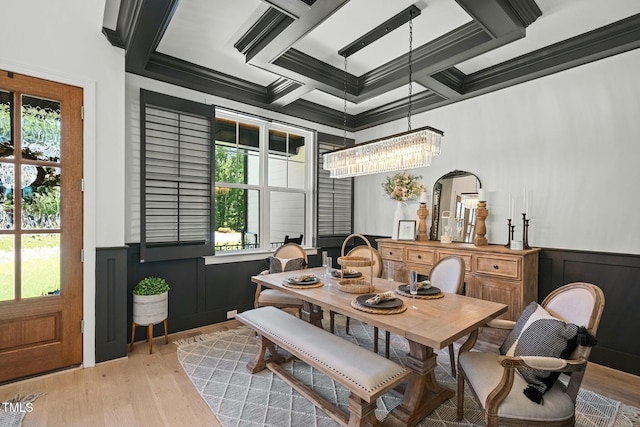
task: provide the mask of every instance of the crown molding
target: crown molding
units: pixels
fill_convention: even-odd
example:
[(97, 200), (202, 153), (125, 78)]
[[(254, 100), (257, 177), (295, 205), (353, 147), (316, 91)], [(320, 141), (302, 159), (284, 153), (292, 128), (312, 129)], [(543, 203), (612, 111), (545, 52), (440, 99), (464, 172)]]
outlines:
[(604, 58), (640, 47), (640, 13), (628, 18), (592, 31), (552, 45), (466, 76), (463, 91), (469, 93), (480, 91), (494, 90), (531, 80)]
[(542, 15), (542, 12), (536, 3), (532, 0), (505, 0), (517, 16), (524, 27), (527, 27), (532, 24), (536, 19)]

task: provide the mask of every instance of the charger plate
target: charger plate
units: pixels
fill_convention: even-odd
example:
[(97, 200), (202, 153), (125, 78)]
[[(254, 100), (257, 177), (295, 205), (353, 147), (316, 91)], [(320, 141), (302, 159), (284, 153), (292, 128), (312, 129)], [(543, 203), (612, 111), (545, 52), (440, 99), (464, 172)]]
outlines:
[[(444, 293), (438, 288), (433, 286), (428, 289), (421, 289), (417, 295), (415, 295), (415, 299), (438, 299), (444, 297)], [(414, 297), (407, 289), (408, 285), (399, 285), (396, 291), (397, 294), (408, 297)], [(429, 291), (429, 293), (423, 292), (421, 295), (420, 291)]]
[(296, 284), (285, 281), (281, 284), (285, 287), (291, 288), (302, 289), (316, 288), (324, 286), (324, 285), (325, 284), (320, 281), (312, 282), (313, 283), (307, 285), (303, 284)]
[[(284, 280), (284, 282), (293, 285), (299, 285), (306, 286), (318, 283), (320, 280), (318, 277), (314, 276), (305, 276), (309, 278), (310, 279), (305, 280), (298, 280), (294, 277), (291, 277)], [(301, 277), (303, 276), (298, 276)]]
[(371, 306), (367, 306), (360, 303), (356, 297), (351, 302), (351, 306), (355, 309), (365, 312), (375, 314), (396, 314), (401, 313), (407, 310), (407, 305), (402, 300), (402, 306), (395, 308), (386, 308), (388, 309), (380, 308), (375, 308)]
[[(358, 278), (362, 276), (362, 272), (357, 272), (353, 273), (346, 273), (344, 276), (345, 279), (354, 278)], [(341, 270), (333, 270), (331, 273), (332, 277), (337, 278), (342, 278)]]

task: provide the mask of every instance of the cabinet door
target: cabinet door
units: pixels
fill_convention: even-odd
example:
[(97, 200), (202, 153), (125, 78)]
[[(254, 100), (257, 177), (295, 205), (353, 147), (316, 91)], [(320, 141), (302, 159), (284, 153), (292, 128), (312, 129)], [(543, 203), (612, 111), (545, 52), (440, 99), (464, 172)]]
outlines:
[(500, 318), (511, 320), (517, 320), (520, 315), (522, 309), (521, 304), (522, 293), (521, 292), (521, 282), (505, 280), (480, 276), (475, 276), (471, 281), (471, 286), (467, 285), (467, 294), (468, 296), (505, 304), (508, 306), (508, 311), (499, 317)]

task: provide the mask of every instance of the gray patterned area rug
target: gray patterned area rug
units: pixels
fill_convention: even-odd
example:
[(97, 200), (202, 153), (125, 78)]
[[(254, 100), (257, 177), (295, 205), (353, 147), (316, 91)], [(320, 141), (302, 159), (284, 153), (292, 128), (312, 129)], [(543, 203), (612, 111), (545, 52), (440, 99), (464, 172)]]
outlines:
[(16, 395), (12, 400), (0, 402), (0, 427), (21, 427), (23, 419), (27, 412), (31, 412), (33, 409), (32, 403), (38, 398), (44, 395), (44, 393), (38, 393), (36, 394), (31, 394), (26, 396)]
[[(178, 357), (185, 371), (198, 391), (224, 427), (241, 426), (271, 426), (276, 427), (319, 426), (338, 426), (335, 422), (270, 371), (266, 370), (253, 375), (247, 371), (246, 364), (253, 356), (256, 346), (254, 333), (245, 326), (233, 330), (207, 335), (202, 335), (178, 342)], [(579, 394), (577, 404), (576, 427), (627, 427), (638, 426), (638, 408), (627, 407), (598, 394), (582, 389)], [(286, 369), (326, 398), (346, 410), (348, 391), (324, 375), (298, 360), (284, 364)], [(474, 399), (465, 392), (465, 419), (461, 421), (456, 420), (456, 406), (455, 397), (441, 405), (438, 409), (420, 422), (419, 426), (457, 427), (466, 426), (486, 426)], [(363, 347), (373, 349), (373, 328), (352, 319), (349, 336), (344, 333), (344, 325), (338, 324), (336, 330), (342, 337)], [(449, 358), (446, 349), (438, 352), (436, 375), (439, 382), (455, 390), (455, 380), (450, 374)], [(401, 397), (397, 392), (390, 392), (378, 399), (376, 415), (382, 421), (388, 412), (400, 403)], [(405, 339), (392, 334), (391, 359), (402, 364), (409, 348)], [(345, 318), (337, 316), (336, 320)]]

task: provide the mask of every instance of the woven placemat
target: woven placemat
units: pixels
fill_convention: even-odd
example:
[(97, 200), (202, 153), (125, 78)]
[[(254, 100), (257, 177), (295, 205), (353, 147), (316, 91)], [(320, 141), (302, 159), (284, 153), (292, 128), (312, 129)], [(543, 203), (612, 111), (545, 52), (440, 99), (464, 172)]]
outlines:
[[(416, 294), (415, 297), (417, 299), (437, 299), (445, 297), (443, 292), (439, 292), (439, 293), (431, 295), (422, 295)], [(403, 292), (399, 289), (396, 289), (396, 293), (403, 296), (409, 297), (413, 297), (413, 295), (407, 292)]]
[(392, 309), (382, 309), (365, 306), (361, 304), (354, 298), (351, 302), (351, 306), (356, 309), (369, 313), (378, 314), (396, 314), (401, 313), (407, 310), (407, 306), (403, 300), (403, 305), (400, 307)]
[(314, 284), (304, 285), (299, 285), (288, 283), (287, 281), (284, 281), (282, 286), (286, 287), (300, 289), (316, 288), (324, 286), (324, 282), (318, 282)]

